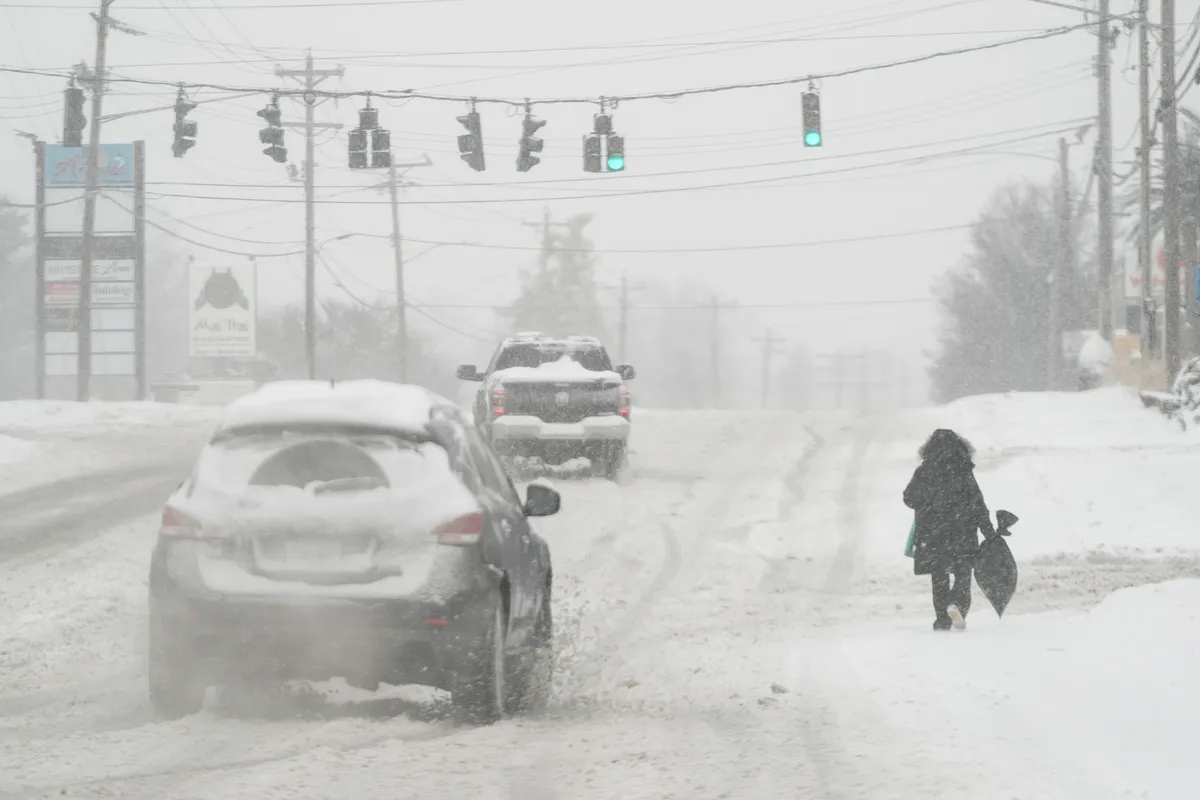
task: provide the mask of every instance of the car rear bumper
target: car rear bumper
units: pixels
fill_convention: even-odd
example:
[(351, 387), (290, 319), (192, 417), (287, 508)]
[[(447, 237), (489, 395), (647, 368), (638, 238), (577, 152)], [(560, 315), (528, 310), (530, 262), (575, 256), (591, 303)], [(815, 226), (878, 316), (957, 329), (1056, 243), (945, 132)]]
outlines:
[(625, 441), (629, 435), (631, 422), (620, 416), (589, 417), (577, 423), (548, 423), (534, 416), (512, 415), (493, 419), (491, 426), (491, 437), (493, 441), (518, 440), (529, 440), (567, 442), (590, 442)]
[(456, 669), (469, 662), (485, 640), (494, 609), (494, 596), (487, 591), (454, 597), (447, 602), (406, 599), (349, 599), (228, 596), (189, 594), (173, 581), (151, 592), (151, 632), (157, 632), (160, 643), (217, 683), (240, 676), (269, 676), (278, 680), (346, 678), (349, 683), (380, 682), (395, 684), (422, 684), (450, 690)]

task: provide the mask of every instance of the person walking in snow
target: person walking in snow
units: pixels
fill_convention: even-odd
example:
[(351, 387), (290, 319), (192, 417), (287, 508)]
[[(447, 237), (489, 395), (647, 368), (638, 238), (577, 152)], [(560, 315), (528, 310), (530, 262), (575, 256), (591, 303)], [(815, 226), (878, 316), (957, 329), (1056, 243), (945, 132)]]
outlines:
[(920, 449), (921, 462), (903, 494), (904, 504), (915, 511), (915, 528), (913, 542), (914, 575), (931, 575), (933, 604), (935, 612), (934, 630), (962, 629), (971, 603), (972, 568), (978, 547), (978, 530), (987, 538), (995, 534), (988, 509), (974, 475), (973, 448), (965, 439), (949, 429), (937, 429)]

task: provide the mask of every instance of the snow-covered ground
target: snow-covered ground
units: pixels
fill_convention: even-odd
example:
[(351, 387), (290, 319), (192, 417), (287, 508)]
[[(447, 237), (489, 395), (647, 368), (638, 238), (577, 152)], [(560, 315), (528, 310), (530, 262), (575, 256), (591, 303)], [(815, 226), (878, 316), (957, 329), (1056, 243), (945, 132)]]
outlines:
[(221, 407), (143, 402), (106, 403), (102, 402), (83, 403), (60, 401), (0, 401), (0, 495), (82, 474), (108, 472), (127, 465), (174, 461), (182, 449), (188, 454), (220, 419)]
[[(926, 798), (1180, 798), (1193, 796), (1200, 770), (1189, 750), (1200, 698), (1193, 678), (1200, 660), (1200, 582), (1186, 507), (1200, 448), (1125, 393), (1109, 390), (1086, 395), (990, 397), (861, 420), (743, 412), (644, 413), (635, 420), (633, 469), (622, 483), (561, 477), (563, 512), (536, 523), (555, 553), (559, 661), (554, 700), (546, 716), (461, 728), (406, 693), (342, 693), (349, 703), (301, 707), (296, 717), (239, 718), (214, 707), (177, 723), (152, 722), (144, 697), (145, 574), (155, 519), (148, 515), (68, 540), (56, 550), (0, 562), (0, 796), (163, 798), (644, 798)], [(914, 577), (901, 552), (911, 513), (899, 503), (920, 442), (936, 427), (955, 427), (977, 444), (980, 482), (992, 508), (1006, 507), (1021, 516), (1010, 543), (1023, 565), (1020, 593), (1001, 622), (978, 594), (967, 634), (932, 634), (927, 579)]]

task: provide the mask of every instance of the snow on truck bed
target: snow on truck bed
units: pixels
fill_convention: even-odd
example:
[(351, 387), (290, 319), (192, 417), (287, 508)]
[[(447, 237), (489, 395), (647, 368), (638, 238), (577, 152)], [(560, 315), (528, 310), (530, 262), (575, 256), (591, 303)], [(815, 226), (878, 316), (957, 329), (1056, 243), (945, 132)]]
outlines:
[(493, 373), (493, 382), (514, 383), (520, 382), (531, 383), (551, 381), (606, 381), (619, 383), (623, 381), (622, 377), (614, 371), (598, 370), (590, 370), (571, 358), (568, 354), (555, 361), (541, 364), (537, 367), (514, 367)]

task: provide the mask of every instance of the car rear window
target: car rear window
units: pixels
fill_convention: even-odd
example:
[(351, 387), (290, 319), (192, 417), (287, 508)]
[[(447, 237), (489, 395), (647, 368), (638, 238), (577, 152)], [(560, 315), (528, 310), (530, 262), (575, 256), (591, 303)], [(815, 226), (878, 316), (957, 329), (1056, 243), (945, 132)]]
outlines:
[(589, 371), (607, 371), (612, 369), (611, 363), (604, 349), (593, 345), (587, 346), (570, 346), (562, 344), (519, 344), (510, 346), (500, 353), (495, 369), (500, 370), (518, 367), (535, 368), (542, 364), (556, 362), (565, 354)]
[(379, 434), (343, 433), (332, 431), (277, 430), (251, 432), (221, 437), (206, 447), (200, 456), (193, 482), (197, 487), (239, 494), (287, 488), (317, 493), (389, 490), (427, 483), (440, 473), (453, 480), (448, 453), (436, 442)]

